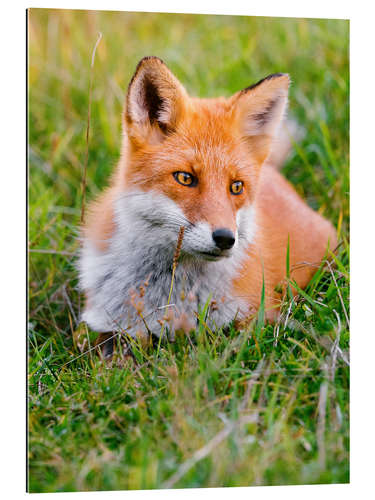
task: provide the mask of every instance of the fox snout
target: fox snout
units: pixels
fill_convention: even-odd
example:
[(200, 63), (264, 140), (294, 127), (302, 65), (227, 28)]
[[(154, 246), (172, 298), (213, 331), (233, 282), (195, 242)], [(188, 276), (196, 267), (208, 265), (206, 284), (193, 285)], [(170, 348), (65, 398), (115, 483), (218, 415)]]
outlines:
[(213, 231), (212, 236), (216, 246), (221, 250), (228, 250), (232, 248), (234, 246), (235, 242), (235, 237), (232, 231), (226, 228), (220, 228)]

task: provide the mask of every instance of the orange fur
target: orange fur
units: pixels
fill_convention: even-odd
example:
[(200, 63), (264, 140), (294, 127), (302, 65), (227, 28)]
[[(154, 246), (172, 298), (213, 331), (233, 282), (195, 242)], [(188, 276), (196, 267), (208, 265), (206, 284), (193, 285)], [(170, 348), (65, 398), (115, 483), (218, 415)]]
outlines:
[(115, 224), (113, 215), (113, 203), (116, 195), (117, 189), (114, 186), (106, 191), (89, 207), (89, 211), (86, 223), (84, 229), (84, 236), (93, 241), (98, 249), (104, 252), (108, 246), (108, 243), (115, 229)]
[(269, 166), (264, 166), (261, 172), (255, 201), (256, 205), (257, 223), (259, 229), (256, 234), (254, 244), (250, 247), (249, 255), (243, 264), (241, 272), (234, 282), (234, 288), (237, 295), (246, 297), (251, 302), (254, 313), (260, 302), (264, 272), (266, 308), (269, 312), (268, 316), (272, 319), (282, 296), (276, 291), (286, 278), (287, 264), (286, 260), (287, 254), (288, 236), (290, 253), (289, 257), (290, 271), (290, 277), (295, 280), (300, 288), (305, 288), (312, 277), (325, 254), (328, 242), (332, 251), (337, 245), (336, 233), (331, 223), (312, 210), (300, 197), (292, 187), (276, 170)]

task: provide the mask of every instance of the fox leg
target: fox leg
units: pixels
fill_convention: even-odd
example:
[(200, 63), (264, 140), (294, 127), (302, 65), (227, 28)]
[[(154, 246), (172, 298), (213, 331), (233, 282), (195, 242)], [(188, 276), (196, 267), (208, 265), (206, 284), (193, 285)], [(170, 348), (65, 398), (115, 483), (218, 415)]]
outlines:
[(114, 340), (115, 336), (114, 336), (113, 332), (105, 333), (100, 333), (96, 340), (94, 344), (97, 348), (97, 352), (102, 359), (108, 361), (112, 359), (114, 351)]
[[(106, 333), (100, 333), (95, 341), (95, 345), (97, 349), (97, 353), (103, 360), (108, 362), (112, 360), (116, 351), (115, 342), (117, 335), (111, 331)], [(125, 358), (130, 358), (136, 363), (138, 363), (131, 346), (129, 342), (122, 338), (121, 343), (122, 356)]]

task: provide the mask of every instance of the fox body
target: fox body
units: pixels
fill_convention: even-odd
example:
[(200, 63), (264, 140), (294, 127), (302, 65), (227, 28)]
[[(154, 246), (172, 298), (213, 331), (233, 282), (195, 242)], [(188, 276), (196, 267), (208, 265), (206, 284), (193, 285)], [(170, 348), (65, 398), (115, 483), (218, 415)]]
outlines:
[[(180, 329), (188, 331), (196, 326), (196, 313), (202, 305), (209, 304), (207, 321), (220, 326), (234, 319), (245, 320), (255, 314), (260, 304), (263, 282), (265, 289), (265, 305), (268, 317), (272, 319), (277, 315), (286, 275), (286, 258), (288, 245), (291, 278), (302, 288), (306, 286), (328, 249), (336, 247), (336, 235), (333, 226), (304, 202), (289, 183), (267, 161), (282, 126), (287, 100), (289, 77), (284, 74), (272, 75), (228, 98), (206, 99), (192, 98), (163, 62), (155, 57), (148, 57), (139, 63), (128, 90), (124, 118), (124, 136), (120, 160), (109, 187), (91, 206), (83, 231), (83, 238), (79, 264), (81, 288), (85, 291), (86, 303), (83, 318), (93, 330), (109, 332), (121, 329), (134, 336), (143, 331), (159, 335), (164, 321), (172, 332)], [(173, 262), (181, 226), (184, 230), (177, 270), (171, 287)]]

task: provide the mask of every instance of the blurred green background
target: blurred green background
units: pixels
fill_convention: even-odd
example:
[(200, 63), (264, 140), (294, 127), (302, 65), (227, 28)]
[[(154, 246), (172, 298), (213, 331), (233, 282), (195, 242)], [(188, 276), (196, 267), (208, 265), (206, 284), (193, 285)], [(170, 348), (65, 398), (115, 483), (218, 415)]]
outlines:
[[(29, 458), (31, 491), (74, 491), (81, 490), (161, 487), (177, 468), (219, 431), (226, 419), (235, 419), (241, 414), (244, 385), (263, 359), (263, 365), (248, 404), (259, 416), (244, 431), (223, 441), (213, 455), (202, 460), (176, 485), (180, 487), (347, 482), (349, 477), (348, 408), (349, 370), (345, 358), (348, 347), (348, 327), (345, 314), (348, 307), (349, 141), (349, 21), (332, 20), (30, 9), (29, 14), (29, 298), (29, 375), (30, 379)], [(77, 231), (80, 214), (82, 174), (85, 158), (91, 56), (99, 31), (104, 35), (98, 46), (94, 63), (87, 185), (88, 200), (104, 187), (117, 160), (121, 142), (121, 117), (126, 89), (138, 61), (149, 54), (161, 57), (192, 95), (205, 97), (228, 96), (274, 72), (288, 72), (292, 78), (289, 112), (306, 132), (282, 170), (309, 203), (333, 221), (339, 232), (341, 244), (334, 273), (324, 268), (305, 294), (289, 305), (289, 323), (259, 326), (257, 338), (230, 330), (229, 336), (220, 331), (214, 340), (200, 331), (194, 349), (187, 340), (162, 349), (161, 359), (139, 350), (139, 367), (104, 369), (93, 356), (86, 355), (73, 362), (79, 353), (72, 339), (79, 313), (75, 256), (78, 248)], [(322, 416), (322, 396), (326, 405)]]

